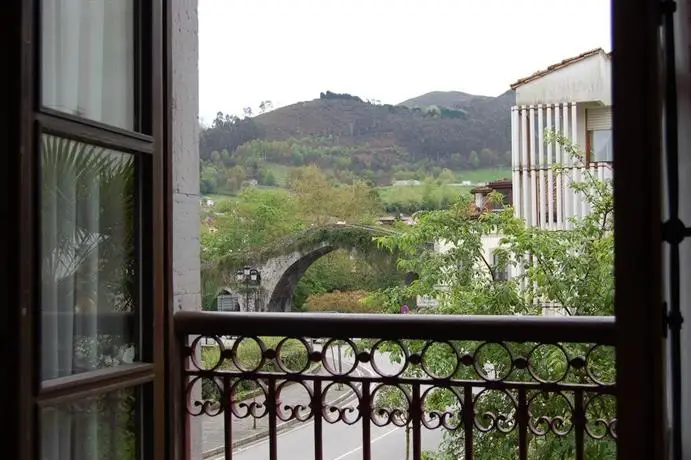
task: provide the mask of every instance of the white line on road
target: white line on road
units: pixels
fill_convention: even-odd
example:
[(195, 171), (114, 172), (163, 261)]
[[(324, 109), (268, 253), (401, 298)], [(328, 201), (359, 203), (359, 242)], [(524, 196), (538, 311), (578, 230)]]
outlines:
[[(401, 429), (401, 427), (397, 427), (375, 438), (370, 441), (370, 445), (371, 445), (385, 437)], [(334, 460), (341, 460), (361, 450), (362, 450), (362, 446), (360, 446), (340, 456), (333, 459)]]
[[(313, 426), (313, 418), (311, 421), (300, 423), (297, 427), (279, 432), (277, 435), (277, 439), (295, 432)], [(233, 450), (233, 456), (237, 455), (246, 451), (254, 448), (264, 443), (268, 442), (268, 438), (262, 438), (246, 446), (235, 450)], [(363, 371), (371, 375), (371, 371), (368, 369), (357, 368), (353, 371), (362, 377)], [(225, 460), (225, 453), (221, 453), (218, 457), (213, 457), (207, 460)], [(353, 400), (349, 397), (345, 402), (347, 403)]]

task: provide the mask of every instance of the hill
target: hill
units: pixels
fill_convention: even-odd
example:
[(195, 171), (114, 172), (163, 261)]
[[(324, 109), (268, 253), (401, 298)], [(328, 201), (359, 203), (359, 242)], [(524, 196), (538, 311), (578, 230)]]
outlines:
[(322, 98), (290, 105), (255, 117), (255, 121), (268, 140), (283, 140), (288, 138), (315, 137), (327, 138), (334, 143), (349, 146), (367, 144), (374, 148), (399, 148), (405, 150), (413, 162), (426, 158), (436, 162), (444, 160), (455, 152), (467, 159), (471, 151), (479, 152), (483, 149), (490, 149), (501, 155), (510, 150), (510, 108), (515, 102), (514, 92), (508, 92), (496, 98), (470, 95), (458, 92), (435, 92), (418, 97), (397, 105), (376, 105), (353, 98)]
[(381, 104), (365, 101), (354, 95), (326, 92), (317, 99), (298, 103), (254, 116), (236, 117), (219, 113), (212, 125), (201, 132), (200, 147), (202, 181), (208, 190), (237, 190), (250, 180), (263, 185), (281, 185), (287, 168), (315, 164), (336, 182), (347, 183), (360, 178), (377, 185), (390, 185), (393, 179), (422, 179), (430, 175), (436, 177), (446, 168), (456, 172), (481, 168), (507, 167), (510, 163), (510, 109), (516, 98), (512, 91), (497, 97), (476, 96), (458, 92), (435, 92), (426, 94), (397, 105)]
[[(449, 107), (457, 107), (462, 108), (463, 106), (476, 99), (484, 99), (486, 96), (478, 96), (458, 91), (433, 91), (404, 101), (398, 104), (399, 106), (416, 107), (425, 107), (435, 105)], [(486, 98), (488, 99), (495, 99), (493, 98)]]

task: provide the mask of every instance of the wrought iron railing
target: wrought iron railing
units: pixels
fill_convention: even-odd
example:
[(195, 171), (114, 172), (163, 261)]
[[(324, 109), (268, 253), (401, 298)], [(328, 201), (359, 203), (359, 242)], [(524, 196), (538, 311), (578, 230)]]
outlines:
[[(182, 375), (187, 417), (216, 417), (222, 421), (224, 458), (233, 459), (234, 424), (263, 419), (267, 451), (263, 458), (279, 459), (279, 431), (284, 424), (307, 423), (313, 434), (310, 458), (347, 458), (325, 453), (325, 424), (359, 425), (358, 454), (365, 459), (378, 459), (372, 431), (384, 426), (399, 427), (408, 436), (410, 459), (433, 458), (432, 451), (452, 453), (452, 458), (613, 458), (616, 447), (616, 409), (614, 375), (614, 318), (578, 317), (473, 316), (228, 313), (204, 313), (184, 312), (175, 315), (176, 332), (183, 346), (184, 362)], [(433, 433), (431, 445), (421, 439)]]

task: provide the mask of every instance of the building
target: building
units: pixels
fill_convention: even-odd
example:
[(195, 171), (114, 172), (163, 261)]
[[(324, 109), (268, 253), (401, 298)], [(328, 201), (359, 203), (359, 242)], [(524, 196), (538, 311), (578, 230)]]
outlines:
[[(615, 183), (617, 274), (616, 320), (596, 318), (440, 318), (397, 314), (388, 319), (337, 315), (306, 318), (287, 314), (252, 315), (200, 312), (199, 274), (198, 93), (198, 28), (196, 0), (137, 2), (137, 9), (127, 2), (72, 2), (59, 10), (54, 1), (10, 0), (0, 3), (4, 80), (0, 121), (3, 164), (0, 174), (4, 238), (0, 240), (3, 274), (0, 278), (3, 300), (0, 340), (1, 400), (6, 427), (0, 433), (5, 458), (55, 460), (121, 457), (123, 444), (96, 441), (94, 433), (105, 433), (123, 419), (132, 458), (160, 460), (200, 459), (200, 419), (190, 414), (202, 407), (194, 375), (192, 346), (198, 336), (236, 336), (359, 337), (391, 340), (410, 338), (440, 343), (461, 340), (489, 344), (509, 342), (602, 344), (616, 347), (616, 385), (605, 388), (618, 400), (616, 425), (606, 426), (616, 433), (618, 459), (682, 459), (691, 456), (691, 398), (687, 384), (691, 376), (691, 337), (680, 321), (691, 313), (691, 286), (678, 283), (691, 275), (691, 247), (679, 247), (691, 215), (691, 201), (677, 199), (691, 194), (691, 182), (682, 174), (691, 171), (691, 97), (689, 1), (676, 1), (676, 12), (651, 0), (613, 0), (614, 50), (612, 106), (617, 175)], [(78, 297), (44, 291), (47, 254), (40, 235), (54, 233), (47, 215), (56, 208), (41, 198), (41, 173), (56, 178), (60, 170), (42, 161), (42, 148), (57, 139), (69, 139), (72, 145), (102, 146), (137, 161), (136, 187), (126, 188), (138, 206), (129, 223), (136, 232), (135, 270), (125, 270), (136, 289), (133, 308), (113, 310), (110, 302), (83, 310)], [(602, 391), (602, 387), (567, 386), (557, 383), (472, 380), (460, 384), (442, 376), (428, 377), (422, 384), (387, 376), (377, 380), (411, 389), (412, 401), (420, 402), (426, 387), (454, 385), (466, 399), (460, 428), (473, 437), (474, 424), (487, 422), (473, 417), (473, 388), (504, 390), (516, 407), (517, 458), (528, 458), (529, 402), (535, 389), (545, 398), (564, 398), (572, 409), (576, 458), (582, 458), (587, 435), (584, 391)], [(135, 360), (108, 367), (73, 366), (75, 337), (106, 332), (136, 344)], [(339, 379), (356, 386), (358, 400), (349, 412), (364, 419), (352, 432), (362, 436), (362, 458), (371, 458), (372, 379), (347, 372)], [(271, 421), (271, 441), (265, 458), (277, 459), (277, 405), (270, 399), (265, 414)], [(411, 409), (413, 458), (421, 458), (422, 410)], [(101, 205), (96, 187), (79, 196), (90, 217), (113, 209)], [(314, 459), (323, 454), (322, 411), (316, 411), (317, 423), (312, 424)], [(298, 371), (286, 376), (316, 387), (315, 376)], [(207, 374), (220, 381), (229, 401), (228, 377), (208, 369)], [(280, 375), (263, 376), (273, 396)], [(87, 50), (88, 72), (81, 73), (79, 50)], [(322, 392), (314, 391), (310, 407), (323, 408)], [(660, 38), (660, 11), (668, 36), (664, 50)], [(422, 360), (418, 353), (404, 356), (406, 366)], [(664, 158), (671, 159), (665, 182), (661, 173)], [(78, 179), (68, 173), (59, 179), (67, 186)], [(95, 264), (82, 267), (84, 274), (97, 275)], [(670, 253), (679, 264), (666, 264), (662, 254)], [(531, 363), (518, 357), (509, 364), (522, 367)], [(660, 105), (665, 93), (667, 112), (663, 120)], [(102, 407), (109, 407), (111, 417), (100, 417)], [(472, 442), (467, 444), (467, 460), (473, 458)], [(369, 353), (353, 353), (360, 360), (369, 360)], [(663, 299), (669, 300), (669, 316), (663, 309)], [(249, 370), (243, 379), (260, 379)], [(85, 280), (80, 289), (103, 287), (91, 285)]]
[[(511, 205), (513, 202), (513, 191), (511, 179), (499, 179), (501, 180), (491, 181), (486, 184), (477, 186), (470, 190), (470, 192), (474, 198), (474, 203), (475, 207), (478, 212), (489, 211), (495, 211), (504, 209), (504, 206)], [(490, 193), (497, 192), (503, 196), (501, 203), (492, 202), (489, 198)]]
[[(568, 186), (571, 182), (580, 180), (584, 174), (591, 173), (603, 179), (612, 177), (613, 146), (612, 127), (611, 55), (598, 48), (561, 61), (516, 82), (511, 87), (516, 93), (516, 105), (511, 109), (513, 206), (518, 216), (524, 218), (530, 225), (553, 229), (569, 228), (569, 217), (582, 217), (588, 213), (587, 204)], [(565, 137), (587, 155), (582, 159), (574, 158), (558, 142), (551, 142), (545, 135), (550, 133)], [(563, 174), (556, 174), (553, 169), (554, 165), (562, 165), (565, 169)]]

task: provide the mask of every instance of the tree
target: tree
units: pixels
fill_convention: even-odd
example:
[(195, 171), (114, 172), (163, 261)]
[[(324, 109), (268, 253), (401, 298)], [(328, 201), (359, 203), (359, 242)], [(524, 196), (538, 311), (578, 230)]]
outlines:
[(480, 164), (487, 167), (494, 166), (498, 163), (498, 155), (492, 150), (485, 148), (480, 151)]
[(266, 111), (270, 111), (273, 107), (273, 105), (272, 101), (268, 100), (264, 100), (259, 104), (260, 114), (262, 114), (266, 112)]
[[(584, 180), (570, 184), (592, 212), (586, 217), (572, 220), (572, 229), (560, 231), (543, 230), (529, 226), (514, 216), (510, 207), (499, 213), (488, 212), (477, 216), (468, 197), (460, 200), (449, 209), (424, 213), (418, 223), (402, 235), (380, 238), (380, 244), (399, 253), (398, 266), (401, 271), (418, 273), (419, 279), (408, 286), (392, 288), (385, 291), (390, 309), (396, 308), (401, 299), (417, 295), (435, 295), (441, 304), (434, 313), (449, 314), (510, 314), (540, 315), (545, 305), (556, 305), (565, 315), (612, 315), (614, 310), (613, 243), (613, 201), (612, 184), (586, 172)], [(517, 430), (504, 435), (495, 431), (487, 433), (475, 430), (476, 459), (511, 459), (516, 457)], [(530, 458), (574, 458), (574, 445), (571, 440), (557, 437), (529, 436)], [(497, 391), (488, 391), (476, 408), (476, 413), (491, 412), (509, 418), (515, 406)], [(541, 375), (553, 374), (564, 366), (557, 347), (531, 356), (531, 366)], [(536, 418), (542, 413), (568, 421), (571, 415), (569, 405), (554, 395), (530, 406)], [(497, 280), (497, 266), (483, 248), (483, 239), (489, 235), (498, 235), (501, 241), (493, 253), (499, 257), (499, 265), (508, 265), (517, 276), (507, 281)], [(608, 351), (590, 358), (592, 367), (603, 381), (614, 382), (614, 355)], [(509, 368), (501, 351), (496, 349), (475, 357), (477, 366), (496, 373)], [(615, 446), (612, 440), (595, 441), (586, 436), (586, 458), (612, 458)], [(462, 430), (447, 433), (439, 459), (445, 459), (462, 450)], [(578, 164), (584, 157), (564, 136), (551, 135), (549, 141), (558, 142)], [(614, 401), (605, 398), (591, 408), (608, 421), (615, 415)], [(449, 369), (451, 358), (442, 354), (430, 362), (433, 369)], [(461, 365), (453, 377), (464, 379), (478, 379), (475, 368), (464, 369)], [(512, 356), (526, 356), (530, 351), (529, 344), (511, 344)], [(429, 241), (440, 241), (448, 244), (448, 251), (440, 252), (424, 249)], [(583, 344), (563, 344), (564, 351), (583, 356)], [(440, 398), (437, 407), (445, 411), (456, 404), (453, 398)], [(575, 372), (571, 377), (579, 384), (589, 380), (588, 374)], [(458, 342), (458, 349), (477, 349), (477, 344)], [(410, 352), (419, 351), (419, 343), (407, 342)], [(532, 381), (530, 374), (515, 377), (511, 379)], [(557, 174), (564, 174), (564, 168), (555, 167)], [(493, 193), (491, 199), (501, 199)]]
[(329, 183), (319, 168), (313, 165), (292, 172), (288, 178), (288, 182), (298, 201), (301, 212), (301, 216), (305, 221), (315, 225), (324, 225), (336, 221), (344, 220), (353, 223), (367, 220), (377, 214), (381, 207), (377, 194), (368, 185), (361, 181), (357, 181), (349, 186), (339, 187)]
[(454, 183), (455, 177), (454, 172), (447, 168), (444, 168), (440, 173), (438, 177), (439, 180), (444, 184)]
[(469, 156), (469, 163), (471, 167), (475, 169), (479, 168), (480, 164), (480, 160), (478, 155), (476, 151), (471, 151), (470, 155)]

